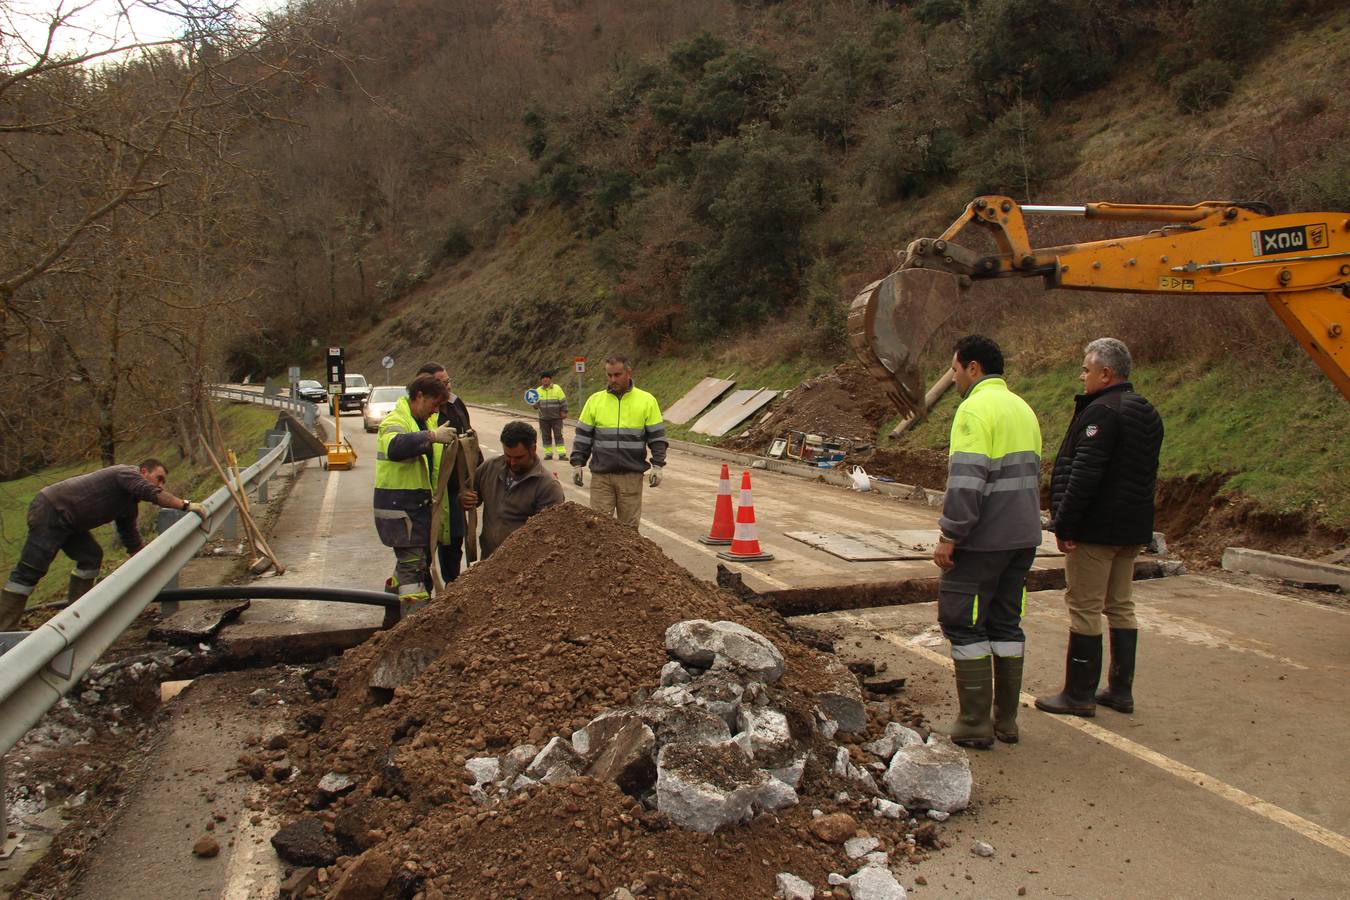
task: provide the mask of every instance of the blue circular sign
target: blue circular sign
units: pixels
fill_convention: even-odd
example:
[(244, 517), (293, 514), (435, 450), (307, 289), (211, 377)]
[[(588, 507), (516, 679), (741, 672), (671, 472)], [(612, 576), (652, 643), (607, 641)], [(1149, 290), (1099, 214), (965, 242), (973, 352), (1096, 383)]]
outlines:
[(525, 391), (524, 398), (527, 405), (535, 405), (539, 400), (539, 395), (537, 389), (532, 388)]

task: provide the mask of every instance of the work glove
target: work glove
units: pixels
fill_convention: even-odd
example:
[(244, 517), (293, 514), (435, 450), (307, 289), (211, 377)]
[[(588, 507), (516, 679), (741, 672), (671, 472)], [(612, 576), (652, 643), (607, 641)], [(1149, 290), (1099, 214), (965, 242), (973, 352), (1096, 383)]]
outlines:
[(649, 485), (654, 488), (659, 486), (662, 480), (663, 474), (663, 466), (655, 465), (651, 468), (649, 478)]
[(583, 467), (577, 466), (573, 468), (573, 481), (575, 485), (579, 487), (584, 486), (583, 471)]
[(202, 504), (195, 502), (189, 502), (186, 512), (189, 513), (196, 513), (204, 522), (207, 518), (207, 513), (204, 506)]
[(458, 431), (452, 426), (448, 424), (444, 424), (439, 426), (431, 432), (433, 442), (444, 444), (449, 444), (455, 442), (459, 436)]

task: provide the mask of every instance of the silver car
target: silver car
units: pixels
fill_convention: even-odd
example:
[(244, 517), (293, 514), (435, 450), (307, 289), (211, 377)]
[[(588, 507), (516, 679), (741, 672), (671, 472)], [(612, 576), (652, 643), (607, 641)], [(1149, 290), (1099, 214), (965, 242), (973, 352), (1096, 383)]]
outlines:
[(366, 432), (373, 432), (377, 431), (382, 420), (388, 413), (392, 411), (400, 397), (406, 396), (406, 389), (402, 386), (394, 385), (374, 386), (363, 407), (363, 423)]

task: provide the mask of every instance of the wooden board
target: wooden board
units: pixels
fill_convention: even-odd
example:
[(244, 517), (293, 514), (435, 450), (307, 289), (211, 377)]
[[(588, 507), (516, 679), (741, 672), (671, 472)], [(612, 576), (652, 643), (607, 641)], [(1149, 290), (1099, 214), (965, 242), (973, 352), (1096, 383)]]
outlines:
[(708, 406), (736, 383), (731, 380), (706, 377), (674, 404), (663, 412), (663, 420), (668, 423), (683, 424), (704, 411)]
[[(937, 529), (910, 529), (906, 530), (875, 530), (852, 532), (811, 532), (807, 531), (785, 532), (788, 537), (848, 561), (917, 560), (931, 558), (939, 533)], [(1053, 534), (1043, 533), (1041, 546), (1037, 550), (1037, 556), (1046, 557), (1060, 556)]]
[(691, 427), (691, 431), (715, 437), (723, 436), (766, 405), (777, 396), (778, 391), (770, 389), (749, 390), (738, 390), (702, 417)]

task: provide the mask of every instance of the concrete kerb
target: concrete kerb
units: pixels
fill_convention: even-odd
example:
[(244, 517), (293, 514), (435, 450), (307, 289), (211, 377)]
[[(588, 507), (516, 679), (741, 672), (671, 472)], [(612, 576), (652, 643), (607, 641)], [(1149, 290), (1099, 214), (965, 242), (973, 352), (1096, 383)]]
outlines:
[[(848, 488), (852, 485), (847, 473), (833, 469), (818, 469), (795, 463), (678, 440), (670, 440), (671, 446), (689, 454), (721, 462), (732, 463), (747, 470), (764, 470)], [(871, 491), (905, 501), (921, 503), (932, 508), (941, 508), (944, 492), (898, 482), (871, 481)], [(508, 406), (465, 402), (467, 406), (499, 414), (504, 413), (525, 416), (527, 412)], [(566, 419), (566, 424), (576, 427), (576, 419)]]

